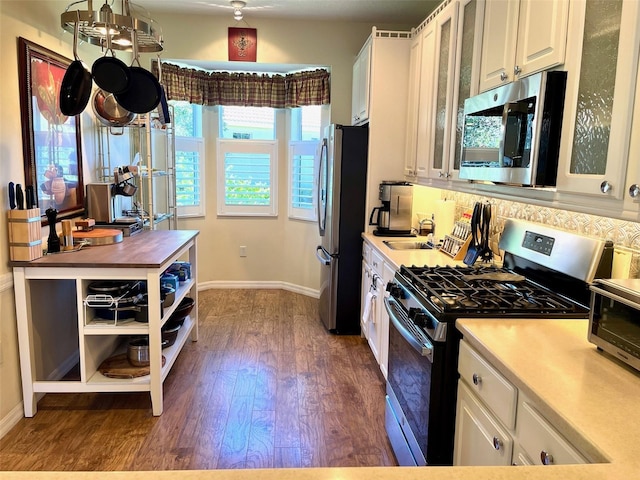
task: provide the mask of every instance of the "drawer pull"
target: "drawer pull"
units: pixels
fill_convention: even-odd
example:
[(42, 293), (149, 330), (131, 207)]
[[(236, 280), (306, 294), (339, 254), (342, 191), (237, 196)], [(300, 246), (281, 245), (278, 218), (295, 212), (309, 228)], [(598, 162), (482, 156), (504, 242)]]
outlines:
[(553, 456), (549, 453), (543, 450), (540, 454), (541, 463), (544, 465), (549, 465), (553, 464)]
[(475, 373), (474, 373), (472, 377), (472, 380), (474, 385), (478, 386), (481, 384), (482, 380), (481, 376), (479, 374)]
[(503, 442), (496, 436), (494, 436), (493, 439), (493, 444), (494, 448), (496, 451), (500, 451), (503, 445)]

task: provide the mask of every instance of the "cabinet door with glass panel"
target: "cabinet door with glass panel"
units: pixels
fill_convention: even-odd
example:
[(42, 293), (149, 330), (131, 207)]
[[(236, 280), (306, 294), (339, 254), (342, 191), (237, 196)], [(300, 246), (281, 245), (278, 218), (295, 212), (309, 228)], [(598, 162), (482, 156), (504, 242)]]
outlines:
[(450, 140), (449, 167), (448, 171), (450, 180), (458, 180), (462, 142), (462, 136), (464, 124), (464, 100), (478, 93), (483, 17), (485, 0), (460, 0), (456, 47), (456, 56), (452, 105), (453, 110)]
[(433, 117), (432, 125), (433, 131), (431, 147), (432, 151), (432, 160), (428, 169), (428, 176), (432, 178), (448, 178), (449, 154), (450, 150), (451, 120), (453, 113), (452, 103), (454, 82), (458, 6), (458, 2), (452, 2), (441, 11), (435, 18), (435, 45), (434, 66), (436, 70), (435, 84), (432, 96), (433, 101), (432, 105)]
[(640, 3), (635, 0), (572, 1), (567, 50), (566, 67), (569, 73), (565, 101), (565, 107), (557, 184), (558, 191), (585, 194), (621, 200), (625, 192), (625, 179), (628, 161), (632, 114), (633, 110), (630, 106), (634, 96), (640, 39)]

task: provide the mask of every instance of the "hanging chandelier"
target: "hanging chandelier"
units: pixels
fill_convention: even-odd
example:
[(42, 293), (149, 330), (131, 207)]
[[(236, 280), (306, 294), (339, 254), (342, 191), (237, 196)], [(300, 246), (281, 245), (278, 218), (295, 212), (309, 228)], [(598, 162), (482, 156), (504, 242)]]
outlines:
[[(114, 50), (133, 51), (131, 39), (137, 38), (137, 50), (142, 53), (151, 52), (159, 52), (163, 50), (163, 43), (161, 31), (150, 17), (141, 18), (132, 14), (130, 9), (129, 0), (121, 0), (121, 14), (114, 13), (111, 6), (116, 0), (112, 0), (111, 4), (106, 0), (99, 11), (93, 11), (93, 0), (80, 0), (70, 4), (61, 15), (61, 24), (64, 30), (73, 33), (77, 23), (78, 26), (78, 39), (105, 49), (107, 35), (111, 35), (111, 46)], [(87, 3), (87, 10), (72, 10), (73, 6), (81, 3)], [(135, 35), (131, 34), (135, 29)]]

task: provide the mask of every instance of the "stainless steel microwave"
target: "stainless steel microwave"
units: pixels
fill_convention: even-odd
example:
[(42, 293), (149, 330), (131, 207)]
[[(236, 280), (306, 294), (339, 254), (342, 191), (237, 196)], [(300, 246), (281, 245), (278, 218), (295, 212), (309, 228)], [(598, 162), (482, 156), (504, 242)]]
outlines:
[(567, 73), (562, 71), (548, 71), (538, 73), (467, 99), (464, 104), (464, 123), (459, 178), (470, 180), (528, 186), (555, 186), (556, 182)]
[(591, 292), (591, 303), (588, 340), (602, 350), (616, 357), (636, 369), (640, 370), (640, 279), (600, 279), (594, 281), (590, 288)]

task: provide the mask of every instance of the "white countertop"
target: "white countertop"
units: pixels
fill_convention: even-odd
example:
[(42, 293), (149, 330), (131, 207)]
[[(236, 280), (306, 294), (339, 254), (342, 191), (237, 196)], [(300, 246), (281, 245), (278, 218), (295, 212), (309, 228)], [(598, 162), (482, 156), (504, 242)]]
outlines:
[(371, 233), (362, 233), (363, 240), (379, 251), (384, 257), (388, 261), (398, 269), (401, 265), (412, 266), (422, 266), (427, 265), (431, 266), (442, 265), (465, 265), (460, 261), (456, 261), (451, 257), (441, 252), (437, 249), (424, 249), (396, 250), (392, 249), (383, 243), (384, 240), (399, 241), (407, 241), (426, 242), (429, 238), (424, 236), (410, 237), (382, 237), (374, 235)]

